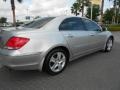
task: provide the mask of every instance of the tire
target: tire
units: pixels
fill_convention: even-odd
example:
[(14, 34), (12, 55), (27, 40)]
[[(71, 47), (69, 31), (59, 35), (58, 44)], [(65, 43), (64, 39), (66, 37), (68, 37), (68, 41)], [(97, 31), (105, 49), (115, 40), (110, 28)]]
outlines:
[(60, 73), (66, 68), (68, 61), (69, 58), (67, 52), (64, 50), (60, 48), (52, 50), (50, 53), (49, 52), (45, 59), (45, 61), (43, 67), (43, 71), (44, 71), (51, 75), (56, 75)]
[(107, 41), (106, 44), (104, 51), (105, 52), (110, 52), (112, 50), (113, 46), (113, 41), (114, 43), (113, 38), (110, 37)]

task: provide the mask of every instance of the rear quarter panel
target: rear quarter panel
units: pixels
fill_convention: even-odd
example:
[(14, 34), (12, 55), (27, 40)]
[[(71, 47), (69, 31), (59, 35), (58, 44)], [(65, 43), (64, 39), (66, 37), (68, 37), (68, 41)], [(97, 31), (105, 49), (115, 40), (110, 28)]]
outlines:
[(4, 49), (2, 50), (8, 54), (13, 55), (11, 56), (15, 56), (28, 55), (38, 53), (45, 53), (52, 49), (53, 48), (59, 46), (64, 46), (68, 48), (69, 48), (64, 38), (60, 32), (58, 31), (53, 31), (49, 32), (48, 30), (48, 32), (45, 30), (37, 30), (39, 31), (35, 30), (36, 31), (32, 30), (34, 31), (25, 32), (13, 33), (12, 35), (8, 35), (9, 37), (7, 38), (6, 39), (7, 42), (8, 38), (14, 36), (29, 38), (31, 40), (21, 48), (17, 50), (10, 50)]

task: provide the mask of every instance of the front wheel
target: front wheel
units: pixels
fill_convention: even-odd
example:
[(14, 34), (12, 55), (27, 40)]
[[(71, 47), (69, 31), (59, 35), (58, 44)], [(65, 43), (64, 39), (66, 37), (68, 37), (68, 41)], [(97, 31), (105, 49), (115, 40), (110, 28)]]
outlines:
[(109, 38), (106, 43), (106, 46), (104, 51), (106, 52), (110, 52), (112, 50), (113, 44), (113, 38)]
[(62, 49), (55, 49), (53, 50), (48, 54), (46, 58), (43, 66), (43, 70), (49, 74), (54, 75), (61, 73), (65, 68), (67, 65), (68, 60), (68, 56), (66, 52), (67, 51), (65, 51)]

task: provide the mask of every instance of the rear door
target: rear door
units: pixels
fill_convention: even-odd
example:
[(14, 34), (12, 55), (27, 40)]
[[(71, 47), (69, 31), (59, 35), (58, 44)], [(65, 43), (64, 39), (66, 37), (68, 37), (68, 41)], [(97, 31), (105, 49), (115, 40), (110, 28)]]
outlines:
[(70, 48), (74, 56), (76, 56), (84, 53), (91, 49), (91, 43), (92, 39), (89, 32), (87, 31), (81, 19), (82, 18), (76, 17), (70, 17), (72, 18), (68, 18), (64, 20), (61, 24), (59, 28), (60, 31), (64, 36), (69, 45)]

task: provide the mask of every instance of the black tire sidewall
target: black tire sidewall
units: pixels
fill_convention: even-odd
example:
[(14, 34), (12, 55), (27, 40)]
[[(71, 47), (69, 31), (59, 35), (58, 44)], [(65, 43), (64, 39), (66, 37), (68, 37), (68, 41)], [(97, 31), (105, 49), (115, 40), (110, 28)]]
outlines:
[[(44, 71), (51, 75), (56, 75), (60, 73), (66, 68), (68, 61), (69, 58), (67, 52), (65, 50), (58, 48), (59, 49), (55, 49), (49, 52), (46, 57), (43, 65), (43, 71)], [(65, 55), (66, 59), (66, 62), (64, 67), (61, 71), (57, 72), (54, 72), (50, 69), (49, 64), (51, 56), (55, 53), (57, 52), (61, 52)]]
[(105, 52), (111, 52), (111, 51), (113, 47), (113, 44), (110, 50), (108, 50), (108, 44), (109, 40), (112, 40), (112, 45), (113, 43), (114, 42), (112, 38), (109, 38), (106, 43)]

